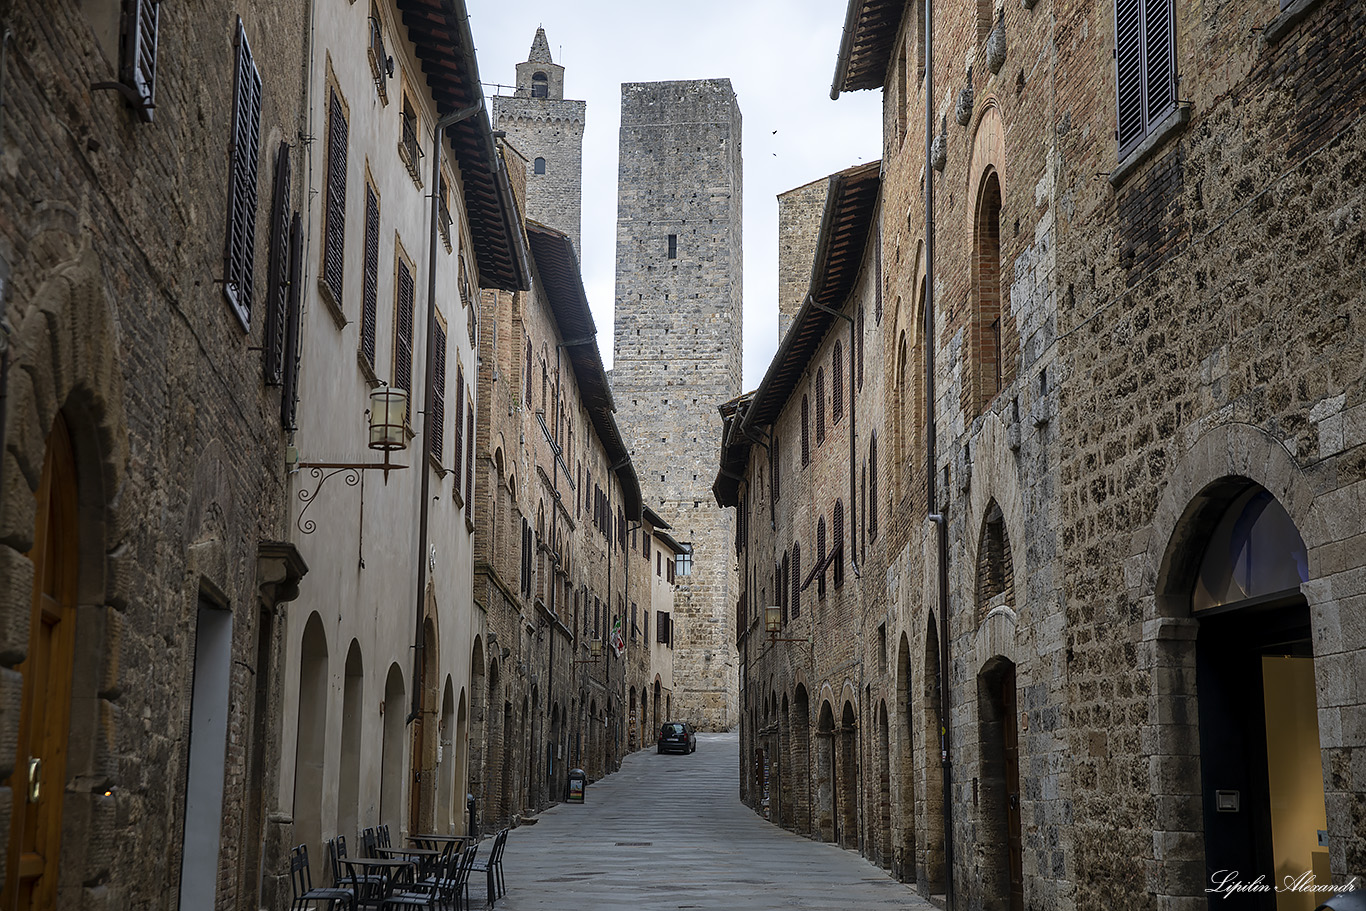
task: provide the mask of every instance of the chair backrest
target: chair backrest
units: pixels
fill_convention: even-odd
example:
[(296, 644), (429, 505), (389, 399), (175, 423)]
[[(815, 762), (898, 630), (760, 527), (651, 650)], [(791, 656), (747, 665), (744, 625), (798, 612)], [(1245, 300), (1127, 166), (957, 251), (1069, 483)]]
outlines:
[(377, 837), (374, 827), (363, 829), (361, 836), (362, 856), (368, 858), (373, 858), (377, 857), (376, 846), (377, 848)]
[(467, 882), (477, 855), (478, 843), (470, 843), (461, 853), (458, 858), (458, 866), (453, 878), (455, 888), (463, 888)]
[[(343, 877), (339, 858), (344, 855), (344, 840), (339, 836), (327, 840), (327, 850), (329, 865), (334, 883), (341, 881)], [(341, 847), (338, 846), (338, 842), (341, 842)]]
[(388, 824), (384, 824), (378, 827), (378, 843), (379, 847), (388, 848), (392, 847), (389, 828)]
[(294, 899), (297, 904), (305, 894), (312, 889), (311, 875), (306, 844), (300, 844), (291, 851), (290, 869), (291, 873), (291, 885)]

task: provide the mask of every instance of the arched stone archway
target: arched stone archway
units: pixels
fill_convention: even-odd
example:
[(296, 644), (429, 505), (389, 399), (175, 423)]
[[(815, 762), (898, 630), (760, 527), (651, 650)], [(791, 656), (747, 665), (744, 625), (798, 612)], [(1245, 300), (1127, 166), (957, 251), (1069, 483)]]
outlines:
[(296, 840), (320, 851), (322, 844), (322, 811), (326, 749), (326, 736), (328, 677), (328, 648), (323, 623), (318, 613), (314, 612), (307, 620), (301, 642), (301, 657), (298, 701), (293, 812)]
[(820, 841), (835, 842), (837, 832), (836, 809), (836, 766), (837, 735), (832, 707), (828, 701), (822, 701), (816, 728), (818, 743), (815, 761), (815, 800), (813, 833)]

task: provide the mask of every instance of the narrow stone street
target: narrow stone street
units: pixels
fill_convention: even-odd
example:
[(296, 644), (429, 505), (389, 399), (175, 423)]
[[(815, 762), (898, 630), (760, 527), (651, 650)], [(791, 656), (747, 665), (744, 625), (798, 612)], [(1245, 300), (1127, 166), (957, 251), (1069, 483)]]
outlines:
[[(809, 840), (763, 821), (737, 799), (738, 734), (699, 734), (697, 751), (691, 755), (657, 754), (650, 749), (627, 756), (620, 771), (588, 787), (585, 805), (560, 804), (542, 814), (535, 825), (518, 827), (509, 836), (504, 861), (509, 894), (496, 905), (508, 911), (554, 908), (558, 911), (606, 911), (610, 909), (830, 909), (929, 909), (934, 907), (854, 852)], [(478, 908), (484, 893), (483, 880), (471, 880), (472, 905)]]

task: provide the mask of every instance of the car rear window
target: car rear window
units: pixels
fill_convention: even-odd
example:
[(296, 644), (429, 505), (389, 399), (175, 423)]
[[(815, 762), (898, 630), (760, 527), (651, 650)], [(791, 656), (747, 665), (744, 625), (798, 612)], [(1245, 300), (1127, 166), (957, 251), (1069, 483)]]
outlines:
[(682, 733), (684, 729), (684, 725), (680, 723), (671, 723), (663, 725), (662, 731), (665, 735), (672, 734)]

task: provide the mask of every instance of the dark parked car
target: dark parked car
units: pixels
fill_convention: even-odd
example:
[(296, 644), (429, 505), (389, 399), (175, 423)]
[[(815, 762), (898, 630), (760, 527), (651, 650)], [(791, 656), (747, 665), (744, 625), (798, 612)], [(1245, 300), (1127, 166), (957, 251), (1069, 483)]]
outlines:
[(671, 752), (690, 753), (696, 751), (696, 736), (695, 731), (691, 725), (683, 722), (669, 722), (662, 725), (659, 732), (657, 742), (657, 753)]

